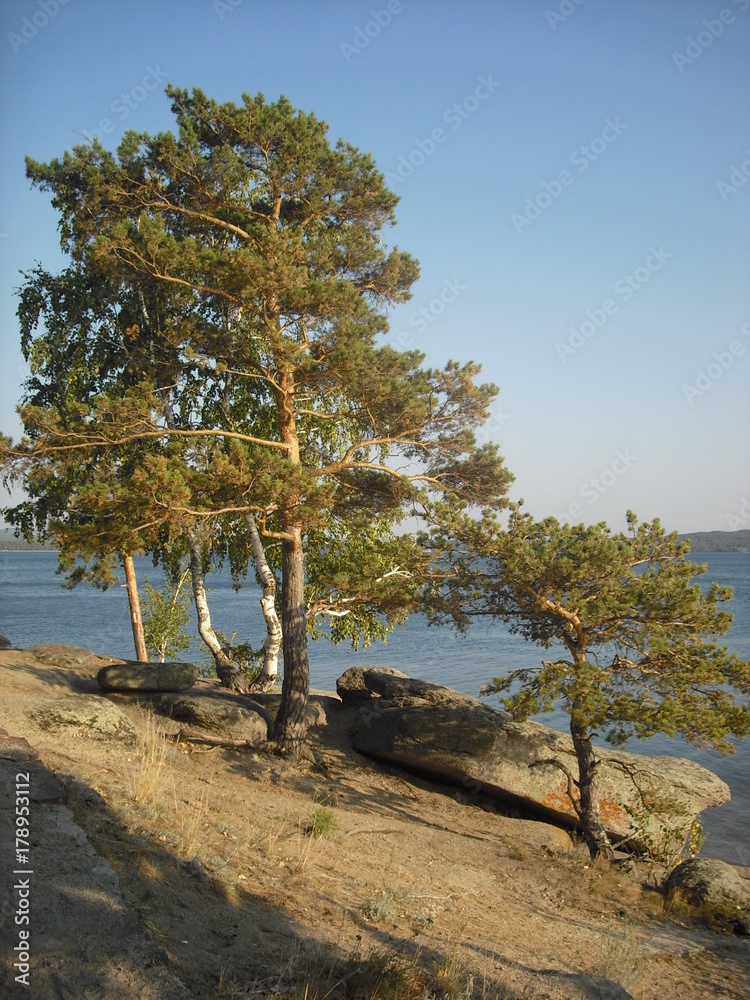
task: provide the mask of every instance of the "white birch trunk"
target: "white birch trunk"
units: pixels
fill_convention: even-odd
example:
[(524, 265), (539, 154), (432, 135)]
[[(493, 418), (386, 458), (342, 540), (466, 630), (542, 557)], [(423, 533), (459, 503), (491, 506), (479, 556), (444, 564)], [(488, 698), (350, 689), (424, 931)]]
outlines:
[(200, 539), (196, 528), (191, 526), (187, 531), (192, 586), (198, 621), (198, 628), (200, 636), (211, 652), (215, 662), (218, 675), (222, 685), (244, 693), (245, 685), (239, 671), (230, 661), (213, 629), (205, 588)]
[(282, 628), (276, 610), (276, 579), (268, 563), (254, 516), (248, 513), (245, 517), (250, 532), (251, 542), (256, 569), (262, 585), (263, 593), (260, 603), (267, 631), (263, 645), (264, 653), (264, 661), (262, 671), (251, 686), (251, 690), (267, 690), (279, 679), (278, 662), (282, 639)]

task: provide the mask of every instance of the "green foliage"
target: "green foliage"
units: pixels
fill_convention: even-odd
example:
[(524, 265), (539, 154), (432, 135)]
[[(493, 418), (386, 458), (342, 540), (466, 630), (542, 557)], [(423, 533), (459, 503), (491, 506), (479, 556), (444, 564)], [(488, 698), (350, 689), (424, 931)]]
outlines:
[(417, 606), (427, 563), (427, 556), (410, 534), (396, 535), (389, 525), (389, 519), (371, 520), (354, 515), (347, 523), (337, 522), (329, 530), (312, 532), (306, 538), (307, 547), (306, 566), (307, 575), (306, 600), (308, 611), (308, 631), (312, 638), (326, 637), (334, 643), (349, 641), (353, 648), (368, 648), (372, 641), (385, 641), (392, 629), (403, 623)]
[(313, 839), (319, 839), (330, 835), (337, 828), (337, 820), (334, 812), (331, 807), (324, 805), (319, 805), (313, 809), (305, 829), (308, 836)]
[(237, 633), (233, 632), (229, 640), (221, 631), (215, 630), (216, 635), (223, 649), (233, 664), (242, 674), (247, 684), (251, 684), (261, 672), (263, 653), (262, 649), (255, 649), (249, 642), (236, 642)]
[[(21, 292), (22, 342), (32, 370), (22, 409), (27, 438), (17, 446), (0, 445), (6, 475), (28, 488), (32, 500), (9, 513), (14, 524), (43, 533), (54, 520), (64, 545), (73, 552), (140, 551), (173, 561), (189, 526), (204, 524), (215, 561), (227, 560), (237, 581), (247, 569), (250, 551), (243, 518), (251, 512), (272, 553), (292, 605), (309, 607), (308, 622), (324, 615), (331, 639), (366, 643), (385, 634), (415, 602), (415, 581), (425, 562), (416, 548), (396, 533), (401, 520), (432, 499), (451, 495), (469, 504), (498, 502), (511, 480), (494, 445), (477, 446), (474, 431), (487, 418), (497, 387), (478, 383), (479, 365), (448, 362), (442, 369), (423, 368), (423, 355), (377, 343), (388, 328), (387, 307), (406, 301), (419, 272), (417, 262), (382, 238), (395, 222), (396, 195), (388, 190), (371, 157), (342, 141), (330, 143), (325, 122), (280, 100), (244, 95), (239, 105), (211, 101), (203, 92), (167, 88), (178, 129), (155, 136), (127, 132), (115, 154), (88, 142), (45, 164), (27, 160), (28, 179), (50, 194), (60, 217), (61, 245), (73, 262), (61, 277), (33, 271)], [(287, 615), (284, 619), (285, 701), (279, 716), (283, 730), (289, 705), (302, 706), (308, 673), (303, 616)]]
[(191, 603), (189, 593), (183, 588), (188, 571), (185, 571), (174, 586), (166, 583), (158, 590), (146, 579), (143, 586), (142, 609), (144, 637), (148, 650), (162, 661), (173, 658), (190, 647), (192, 636), (184, 633), (184, 629), (191, 619)]
[(714, 640), (728, 631), (732, 618), (720, 605), (731, 598), (731, 589), (712, 584), (705, 593), (695, 580), (706, 568), (688, 562), (689, 545), (666, 533), (657, 520), (642, 524), (629, 512), (629, 533), (613, 533), (604, 523), (591, 526), (561, 524), (552, 517), (537, 523), (517, 506), (511, 510), (507, 529), (489, 515), (479, 523), (460, 515), (435, 529), (431, 544), (446, 570), (427, 599), (433, 620), (451, 617), (463, 628), (477, 615), (490, 615), (508, 623), (511, 631), (548, 649), (556, 644), (568, 653), (535, 669), (518, 670), (489, 684), (484, 691), (504, 693), (504, 706), (520, 719), (559, 704), (590, 731), (595, 730), (617, 745), (631, 736), (681, 735), (693, 743), (732, 753), (731, 735), (741, 737), (750, 732), (750, 665)]
[(723, 753), (734, 752), (733, 739), (750, 733), (750, 665), (714, 640), (728, 631), (732, 617), (719, 606), (731, 598), (731, 589), (712, 584), (705, 593), (695, 581), (706, 569), (687, 560), (689, 544), (664, 531), (658, 520), (642, 524), (628, 511), (628, 534), (614, 533), (603, 523), (590, 526), (561, 524), (553, 517), (537, 522), (518, 505), (511, 505), (506, 528), (489, 509), (479, 521), (470, 517), (460, 505), (444, 504), (434, 510), (432, 533), (423, 539), (439, 568), (425, 594), (425, 606), (433, 621), (451, 620), (462, 630), (477, 616), (490, 616), (508, 623), (511, 631), (547, 649), (555, 646), (563, 653), (537, 667), (520, 669), (493, 680), (482, 693), (500, 693), (505, 707), (517, 720), (560, 706), (568, 715), (578, 763), (578, 800), (575, 804), (591, 854), (612, 851), (598, 810), (597, 760), (592, 747), (593, 735), (602, 735), (612, 744), (622, 744), (629, 736), (680, 735), (695, 745), (712, 747)]
[[(651, 860), (663, 866), (664, 880), (674, 868), (683, 861), (698, 856), (706, 839), (700, 820), (686, 816), (684, 808), (680, 810), (678, 803), (670, 799), (660, 800), (649, 797), (636, 806), (624, 806), (625, 810), (631, 821), (632, 829), (631, 839), (636, 840)], [(661, 815), (668, 815), (673, 818), (668, 826), (661, 825), (657, 839), (652, 832), (653, 818)], [(684, 817), (680, 819), (681, 811)]]

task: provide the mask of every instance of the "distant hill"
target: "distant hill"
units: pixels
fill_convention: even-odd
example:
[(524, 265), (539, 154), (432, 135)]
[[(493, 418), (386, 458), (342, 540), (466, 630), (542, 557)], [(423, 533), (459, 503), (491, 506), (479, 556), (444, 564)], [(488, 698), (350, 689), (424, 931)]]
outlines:
[(56, 551), (56, 547), (52, 543), (27, 542), (22, 538), (15, 537), (11, 529), (0, 529), (0, 551)]
[[(750, 529), (740, 529), (733, 531), (724, 531), (702, 532), (683, 534), (679, 536), (680, 540), (690, 540), (692, 552), (750, 552)], [(0, 551), (56, 551), (56, 547), (52, 543), (27, 542), (21, 538), (16, 538), (11, 529), (0, 529)]]
[(750, 552), (750, 529), (740, 529), (733, 531), (723, 531), (699, 532), (680, 535), (680, 540), (690, 540), (692, 552)]

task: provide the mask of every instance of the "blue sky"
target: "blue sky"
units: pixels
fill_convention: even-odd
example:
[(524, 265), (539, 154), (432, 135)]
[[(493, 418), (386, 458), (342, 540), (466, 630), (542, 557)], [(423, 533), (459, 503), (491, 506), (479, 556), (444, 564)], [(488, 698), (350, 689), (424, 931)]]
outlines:
[(243, 92), (286, 97), (329, 123), (331, 133), (371, 153), (401, 199), (390, 241), (420, 259), (422, 275), (411, 301), (392, 312), (390, 342), (423, 350), (430, 365), (474, 359), (502, 390), (486, 433), (498, 442), (516, 481), (512, 491), (535, 515), (623, 527), (626, 509), (680, 531), (750, 527), (750, 218), (750, 58), (750, 0), (494, 0), (375, 0), (369, 3), (303, 0), (7, 0), (0, 9), (2, 128), (0, 204), (0, 334), (3, 356), (0, 430), (17, 437), (21, 427), (14, 411), (25, 373), (15, 316), (18, 275), (39, 261), (52, 270), (63, 266), (50, 200), (25, 180), (23, 156), (49, 161), (96, 131), (113, 150), (126, 129), (155, 132), (173, 128), (164, 86), (199, 87), (218, 100), (239, 101)]

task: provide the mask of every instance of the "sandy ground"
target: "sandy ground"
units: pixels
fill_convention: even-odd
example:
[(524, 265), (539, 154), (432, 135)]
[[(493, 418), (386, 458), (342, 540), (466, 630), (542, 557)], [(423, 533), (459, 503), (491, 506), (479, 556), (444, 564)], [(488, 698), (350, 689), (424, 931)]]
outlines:
[[(698, 921), (668, 912), (649, 865), (591, 863), (586, 853), (555, 827), (502, 814), (494, 804), (373, 763), (350, 749), (351, 710), (329, 696), (316, 699), (328, 723), (310, 730), (317, 763), (298, 766), (271, 754), (168, 741), (160, 733), (176, 733), (178, 724), (151, 714), (144, 699), (102, 694), (95, 683), (96, 670), (108, 660), (69, 646), (0, 651), (0, 724), (9, 736), (0, 739), (0, 879), (0, 995), (41, 998), (195, 998), (280, 998), (394, 997), (507, 998), (664, 998), (750, 997), (750, 941), (714, 932)], [(30, 875), (18, 875), (14, 843), (17, 774), (30, 775)], [(110, 732), (59, 720), (90, 697), (118, 705), (128, 724)], [(29, 987), (16, 982), (19, 934), (29, 927)], [(360, 986), (357, 969), (400, 969), (392, 984)], [(28, 910), (16, 886), (28, 880)], [(15, 922), (28, 911), (28, 926)]]

